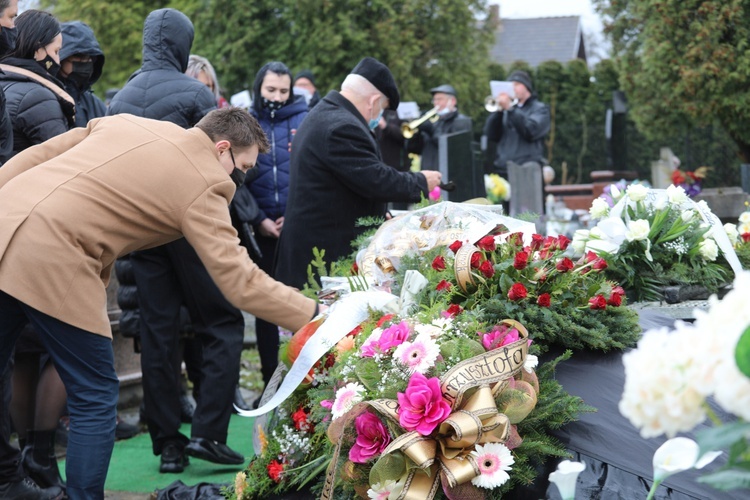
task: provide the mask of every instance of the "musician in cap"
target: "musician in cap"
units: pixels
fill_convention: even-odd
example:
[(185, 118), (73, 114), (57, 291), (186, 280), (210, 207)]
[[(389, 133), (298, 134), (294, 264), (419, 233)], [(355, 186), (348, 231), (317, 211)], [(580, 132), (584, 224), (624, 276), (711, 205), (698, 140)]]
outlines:
[(416, 172), (401, 172), (383, 163), (373, 131), (377, 126), (384, 110), (398, 108), (399, 92), (392, 74), (386, 65), (371, 57), (363, 58), (344, 80), (340, 91), (332, 90), (310, 112), (300, 126), (293, 140), (290, 162), (290, 179), (284, 228), (279, 242), (274, 274), (282, 282), (300, 288), (307, 282), (307, 269), (313, 258), (313, 247), (325, 251), (324, 260), (329, 264), (352, 253), (351, 242), (367, 228), (357, 226), (356, 222), (363, 217), (385, 217), (387, 202), (418, 202), (442, 181), (438, 171)]
[(422, 121), (418, 128), (419, 134), (412, 139), (409, 150), (413, 152), (421, 153), (421, 169), (426, 170), (437, 170), (439, 166), (438, 161), (438, 148), (440, 136), (459, 132), (472, 130), (472, 119), (458, 112), (457, 105), (458, 99), (456, 89), (447, 83), (431, 89), (433, 109), (429, 113), (434, 113), (435, 118)]

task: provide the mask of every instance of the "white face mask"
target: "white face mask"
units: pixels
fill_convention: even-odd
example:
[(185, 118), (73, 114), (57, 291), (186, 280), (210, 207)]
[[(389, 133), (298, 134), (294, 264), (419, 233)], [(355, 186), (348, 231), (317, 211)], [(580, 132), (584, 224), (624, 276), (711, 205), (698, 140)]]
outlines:
[(437, 112), (438, 115), (442, 116), (446, 115), (452, 111), (449, 107), (445, 107)]

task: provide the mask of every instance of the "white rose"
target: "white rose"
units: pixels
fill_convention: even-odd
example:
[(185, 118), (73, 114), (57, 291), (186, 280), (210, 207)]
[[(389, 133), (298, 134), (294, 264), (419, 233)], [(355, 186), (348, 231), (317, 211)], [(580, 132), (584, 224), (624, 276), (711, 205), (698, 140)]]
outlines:
[(747, 211), (740, 214), (739, 218), (739, 222), (743, 224), (750, 224), (750, 211)]
[(594, 219), (601, 219), (607, 216), (609, 212), (610, 208), (608, 203), (602, 198), (597, 198), (593, 200), (592, 205), (589, 210), (589, 212)]
[(696, 213), (692, 210), (687, 210), (683, 212), (682, 211), (681, 217), (684, 223), (685, 222), (690, 222), (693, 218), (695, 214)]
[(666, 196), (661, 195), (656, 197), (656, 199), (653, 204), (654, 209), (659, 210), (659, 211), (665, 209), (668, 203), (668, 200)]
[(730, 241), (733, 246), (737, 244), (739, 239), (739, 233), (736, 225), (731, 223), (726, 223), (723, 227)]
[(626, 192), (628, 196), (632, 201), (636, 202), (644, 200), (648, 192), (648, 188), (641, 184), (632, 184), (627, 187)]
[(666, 192), (670, 203), (676, 205), (680, 205), (688, 200), (688, 197), (685, 192), (684, 188), (677, 186), (671, 185), (667, 188)]
[(628, 229), (625, 234), (625, 238), (629, 241), (647, 240), (650, 229), (650, 225), (648, 220), (644, 219), (638, 219), (640, 220), (631, 221), (627, 224)]
[(705, 260), (710, 261), (715, 261), (718, 256), (718, 247), (716, 243), (713, 239), (709, 238), (704, 238), (699, 245), (699, 251), (701, 255)]

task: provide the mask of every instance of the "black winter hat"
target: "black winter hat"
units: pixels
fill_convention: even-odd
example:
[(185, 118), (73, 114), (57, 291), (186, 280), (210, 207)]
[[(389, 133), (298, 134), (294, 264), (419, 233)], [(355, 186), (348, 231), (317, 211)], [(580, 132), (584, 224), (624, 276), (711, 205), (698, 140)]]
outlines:
[(528, 73), (524, 71), (519, 70), (512, 72), (508, 80), (518, 82), (524, 85), (530, 92), (534, 91), (531, 79)]
[(400, 100), (399, 92), (392, 74), (386, 65), (371, 57), (364, 57), (352, 71), (352, 74), (356, 74), (365, 78), (389, 99), (389, 109), (397, 110)]
[(297, 73), (294, 77), (293, 84), (296, 83), (297, 80), (301, 78), (305, 78), (309, 80), (312, 84), (314, 86), (316, 85), (314, 77), (312, 72), (311, 71), (306, 69), (307, 70), (302, 70)]
[(457, 98), (457, 93), (454, 87), (448, 84), (443, 84), (430, 90), (430, 93), (434, 95), (436, 93), (442, 93), (451, 95)]

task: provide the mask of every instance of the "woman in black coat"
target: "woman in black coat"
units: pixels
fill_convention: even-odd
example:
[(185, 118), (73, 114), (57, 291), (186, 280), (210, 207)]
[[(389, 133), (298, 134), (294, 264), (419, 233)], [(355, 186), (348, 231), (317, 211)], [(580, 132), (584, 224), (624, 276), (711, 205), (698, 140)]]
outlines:
[[(62, 46), (61, 26), (55, 17), (45, 11), (27, 10), (16, 18), (17, 39), (15, 48), (0, 61), (0, 81), (6, 96), (8, 113), (13, 127), (13, 154), (63, 133), (73, 126), (75, 110), (73, 100), (62, 88), (62, 84), (56, 77), (60, 64), (59, 52)], [(64, 488), (54, 453), (55, 433), (59, 419), (66, 407), (66, 393), (60, 377), (35, 331), (27, 325), (16, 345), (13, 379), (13, 398), (10, 411), (23, 451), (22, 464), (27, 474), (41, 487)]]

